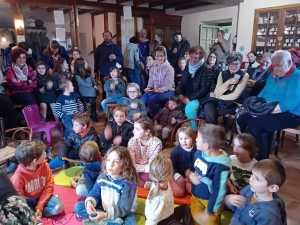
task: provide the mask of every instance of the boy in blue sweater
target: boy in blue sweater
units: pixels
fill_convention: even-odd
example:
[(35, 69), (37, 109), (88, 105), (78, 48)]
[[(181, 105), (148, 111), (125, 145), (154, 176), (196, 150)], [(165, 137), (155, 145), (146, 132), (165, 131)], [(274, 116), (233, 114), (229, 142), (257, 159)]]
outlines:
[(63, 93), (63, 94), (58, 97), (56, 103), (54, 111), (55, 116), (56, 116), (62, 119), (62, 122), (66, 128), (64, 136), (66, 140), (72, 130), (73, 125), (72, 120), (72, 119), (76, 113), (81, 112), (82, 112), (84, 108), (79, 98), (79, 95), (75, 92), (74, 94), (74, 87), (71, 81), (66, 79), (61, 83), (60, 88)]
[(202, 224), (217, 225), (221, 224), (222, 205), (226, 191), (226, 186), (230, 170), (231, 161), (226, 152), (225, 152), (219, 148), (225, 144), (226, 136), (224, 129), (219, 126), (211, 124), (203, 124), (198, 131), (198, 135), (196, 140), (197, 144), (197, 151), (194, 155), (193, 165), (191, 167), (189, 177), (192, 183), (191, 211), (195, 224)]
[(225, 199), (225, 204), (234, 211), (234, 214), (230, 224), (265, 225), (286, 225), (287, 221), (284, 202), (282, 200), (276, 193), (286, 180), (286, 174), (283, 165), (279, 162), (273, 159), (265, 159), (255, 163), (252, 170), (252, 175), (249, 181), (249, 185), (242, 190), (240, 195), (228, 195)]

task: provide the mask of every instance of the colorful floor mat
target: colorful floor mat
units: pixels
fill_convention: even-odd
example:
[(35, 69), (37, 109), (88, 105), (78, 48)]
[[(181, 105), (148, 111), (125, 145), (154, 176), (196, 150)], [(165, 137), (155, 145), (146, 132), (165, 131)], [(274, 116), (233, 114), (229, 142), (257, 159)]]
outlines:
[(82, 175), (83, 167), (79, 166), (74, 166), (76, 167), (73, 167), (63, 170), (57, 174), (54, 178), (54, 181), (56, 185), (67, 187), (71, 187), (70, 180), (73, 177)]

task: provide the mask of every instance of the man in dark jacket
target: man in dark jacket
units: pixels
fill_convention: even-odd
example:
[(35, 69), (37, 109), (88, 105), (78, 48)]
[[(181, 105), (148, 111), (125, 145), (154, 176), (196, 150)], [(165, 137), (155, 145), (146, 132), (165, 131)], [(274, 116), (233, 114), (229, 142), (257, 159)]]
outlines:
[(183, 57), (184, 57), (186, 50), (187, 52), (190, 48), (190, 44), (187, 40), (182, 38), (182, 34), (181, 31), (177, 30), (176, 32), (175, 30), (174, 37), (175, 41), (173, 43), (171, 47), (171, 49), (168, 56), (170, 62), (172, 66), (175, 70), (179, 68), (178, 64), (178, 60)]
[[(111, 32), (107, 31), (106, 30), (103, 34), (103, 39), (104, 39), (103, 43), (99, 45), (94, 53), (94, 67), (95, 77), (99, 76), (95, 74), (100, 74), (100, 78), (102, 85), (102, 89), (104, 84), (103, 78), (110, 75), (110, 67), (112, 66), (116, 66), (116, 63), (122, 64), (124, 60), (120, 47), (116, 45), (116, 44), (112, 42), (112, 36)], [(102, 100), (106, 98), (106, 94), (103, 90), (102, 96)]]

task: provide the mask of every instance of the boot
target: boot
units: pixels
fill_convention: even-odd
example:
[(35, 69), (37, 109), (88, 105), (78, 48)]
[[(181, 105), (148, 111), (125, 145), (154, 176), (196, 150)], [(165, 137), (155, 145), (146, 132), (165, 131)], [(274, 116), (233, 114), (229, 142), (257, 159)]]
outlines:
[(98, 116), (96, 112), (96, 103), (91, 103), (91, 113), (90, 118), (92, 122), (98, 122), (98, 117), (97, 119)]

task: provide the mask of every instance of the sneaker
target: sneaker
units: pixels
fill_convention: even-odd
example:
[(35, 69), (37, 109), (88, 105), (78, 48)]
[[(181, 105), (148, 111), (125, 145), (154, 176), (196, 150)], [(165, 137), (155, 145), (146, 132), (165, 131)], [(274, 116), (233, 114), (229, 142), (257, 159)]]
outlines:
[(19, 164), (15, 163), (11, 162), (9, 166), (8, 168), (7, 166), (6, 172), (9, 173), (13, 172), (17, 169), (18, 165)]
[(46, 152), (46, 158), (50, 160), (53, 160), (54, 158), (55, 153), (54, 152), (51, 147), (49, 147), (45, 150)]
[(76, 214), (76, 218), (81, 218), (83, 217), (78, 214)]

